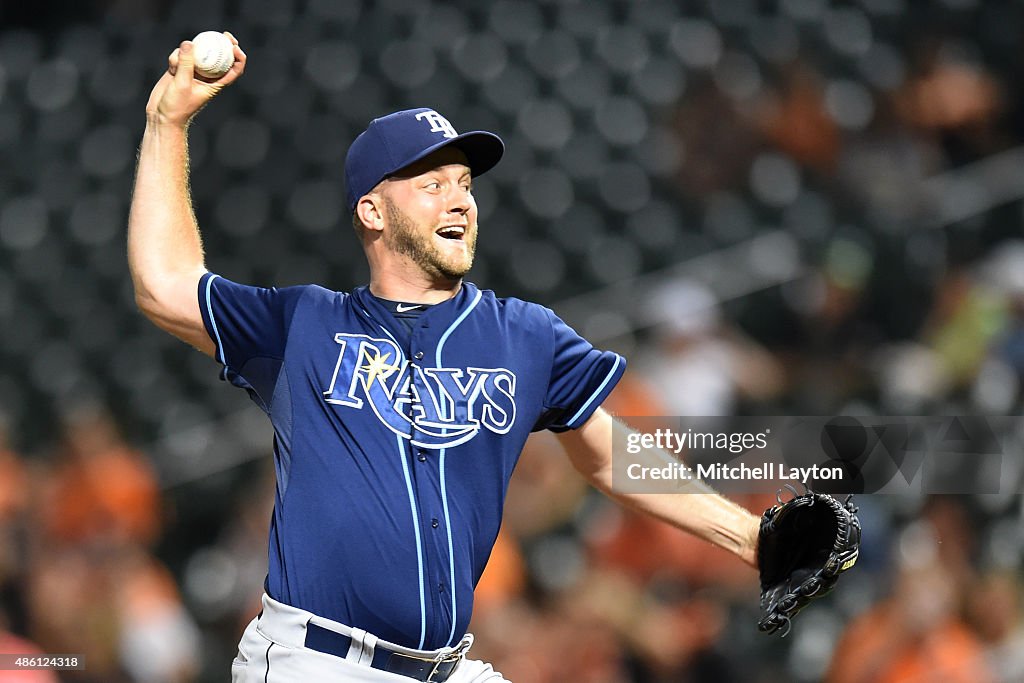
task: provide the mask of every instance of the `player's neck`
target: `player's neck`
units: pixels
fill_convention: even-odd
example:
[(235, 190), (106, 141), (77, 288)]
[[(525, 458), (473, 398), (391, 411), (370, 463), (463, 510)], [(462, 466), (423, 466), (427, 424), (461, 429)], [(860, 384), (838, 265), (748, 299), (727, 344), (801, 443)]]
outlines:
[(387, 300), (411, 303), (436, 304), (447, 300), (455, 296), (461, 288), (462, 280), (432, 280), (426, 276), (414, 277), (392, 273), (374, 273), (371, 277), (369, 288), (371, 293), (376, 296)]

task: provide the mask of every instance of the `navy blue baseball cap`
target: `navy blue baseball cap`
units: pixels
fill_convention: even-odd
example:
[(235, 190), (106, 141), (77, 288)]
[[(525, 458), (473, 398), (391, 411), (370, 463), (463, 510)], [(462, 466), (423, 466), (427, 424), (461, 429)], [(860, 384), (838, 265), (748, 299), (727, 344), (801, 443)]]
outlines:
[(457, 147), (466, 155), (473, 176), (479, 176), (497, 164), (504, 152), (504, 144), (498, 136), (491, 132), (475, 131), (459, 134), (447, 119), (431, 108), (417, 108), (397, 112), (372, 120), (367, 129), (354, 140), (347, 153), (345, 167), (347, 200), (349, 211), (353, 211), (360, 198), (372, 190), (380, 181), (441, 148), (450, 145)]

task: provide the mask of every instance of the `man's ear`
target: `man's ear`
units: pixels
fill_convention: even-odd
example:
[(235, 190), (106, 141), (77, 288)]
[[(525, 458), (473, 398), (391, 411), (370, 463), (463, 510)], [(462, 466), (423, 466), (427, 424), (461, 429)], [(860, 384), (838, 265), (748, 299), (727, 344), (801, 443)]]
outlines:
[(361, 221), (364, 228), (372, 231), (379, 232), (383, 230), (384, 224), (384, 215), (383, 197), (376, 192), (372, 192), (359, 199), (356, 208), (356, 214)]

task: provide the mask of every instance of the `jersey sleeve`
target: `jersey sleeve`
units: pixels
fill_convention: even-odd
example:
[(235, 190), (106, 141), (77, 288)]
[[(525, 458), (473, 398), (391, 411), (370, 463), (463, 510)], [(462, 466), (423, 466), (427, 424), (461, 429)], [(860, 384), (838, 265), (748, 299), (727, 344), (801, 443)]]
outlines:
[(239, 284), (208, 272), (201, 278), (198, 291), (200, 308), (206, 330), (215, 344), (215, 359), (223, 365), (220, 378), (246, 390), (259, 406), (269, 413), (272, 394), (283, 361), (289, 325), (298, 300), (302, 293), (302, 288), (262, 288)]
[(581, 427), (603, 402), (625, 372), (626, 359), (615, 352), (598, 350), (548, 309), (543, 309), (548, 313), (553, 337), (553, 354), (551, 372), (543, 411), (533, 430), (547, 429), (558, 432)]

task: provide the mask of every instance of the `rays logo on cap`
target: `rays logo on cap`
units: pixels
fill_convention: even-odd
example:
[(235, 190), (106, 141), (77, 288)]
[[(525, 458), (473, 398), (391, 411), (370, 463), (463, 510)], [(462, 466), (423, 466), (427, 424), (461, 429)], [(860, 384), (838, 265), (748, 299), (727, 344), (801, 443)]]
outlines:
[(432, 110), (417, 113), (415, 117), (418, 120), (426, 120), (430, 125), (430, 132), (441, 132), (445, 138), (453, 138), (457, 136), (457, 132), (450, 122), (443, 116)]
[(459, 134), (449, 120), (432, 108), (424, 107), (398, 111), (372, 120), (366, 129), (353, 142), (346, 156), (345, 167), (347, 209), (354, 211), (359, 199), (371, 191), (380, 181), (446, 145), (456, 145), (465, 155), (473, 176), (478, 176), (494, 166), (503, 154), (504, 146), (499, 136), (485, 131), (473, 131)]

